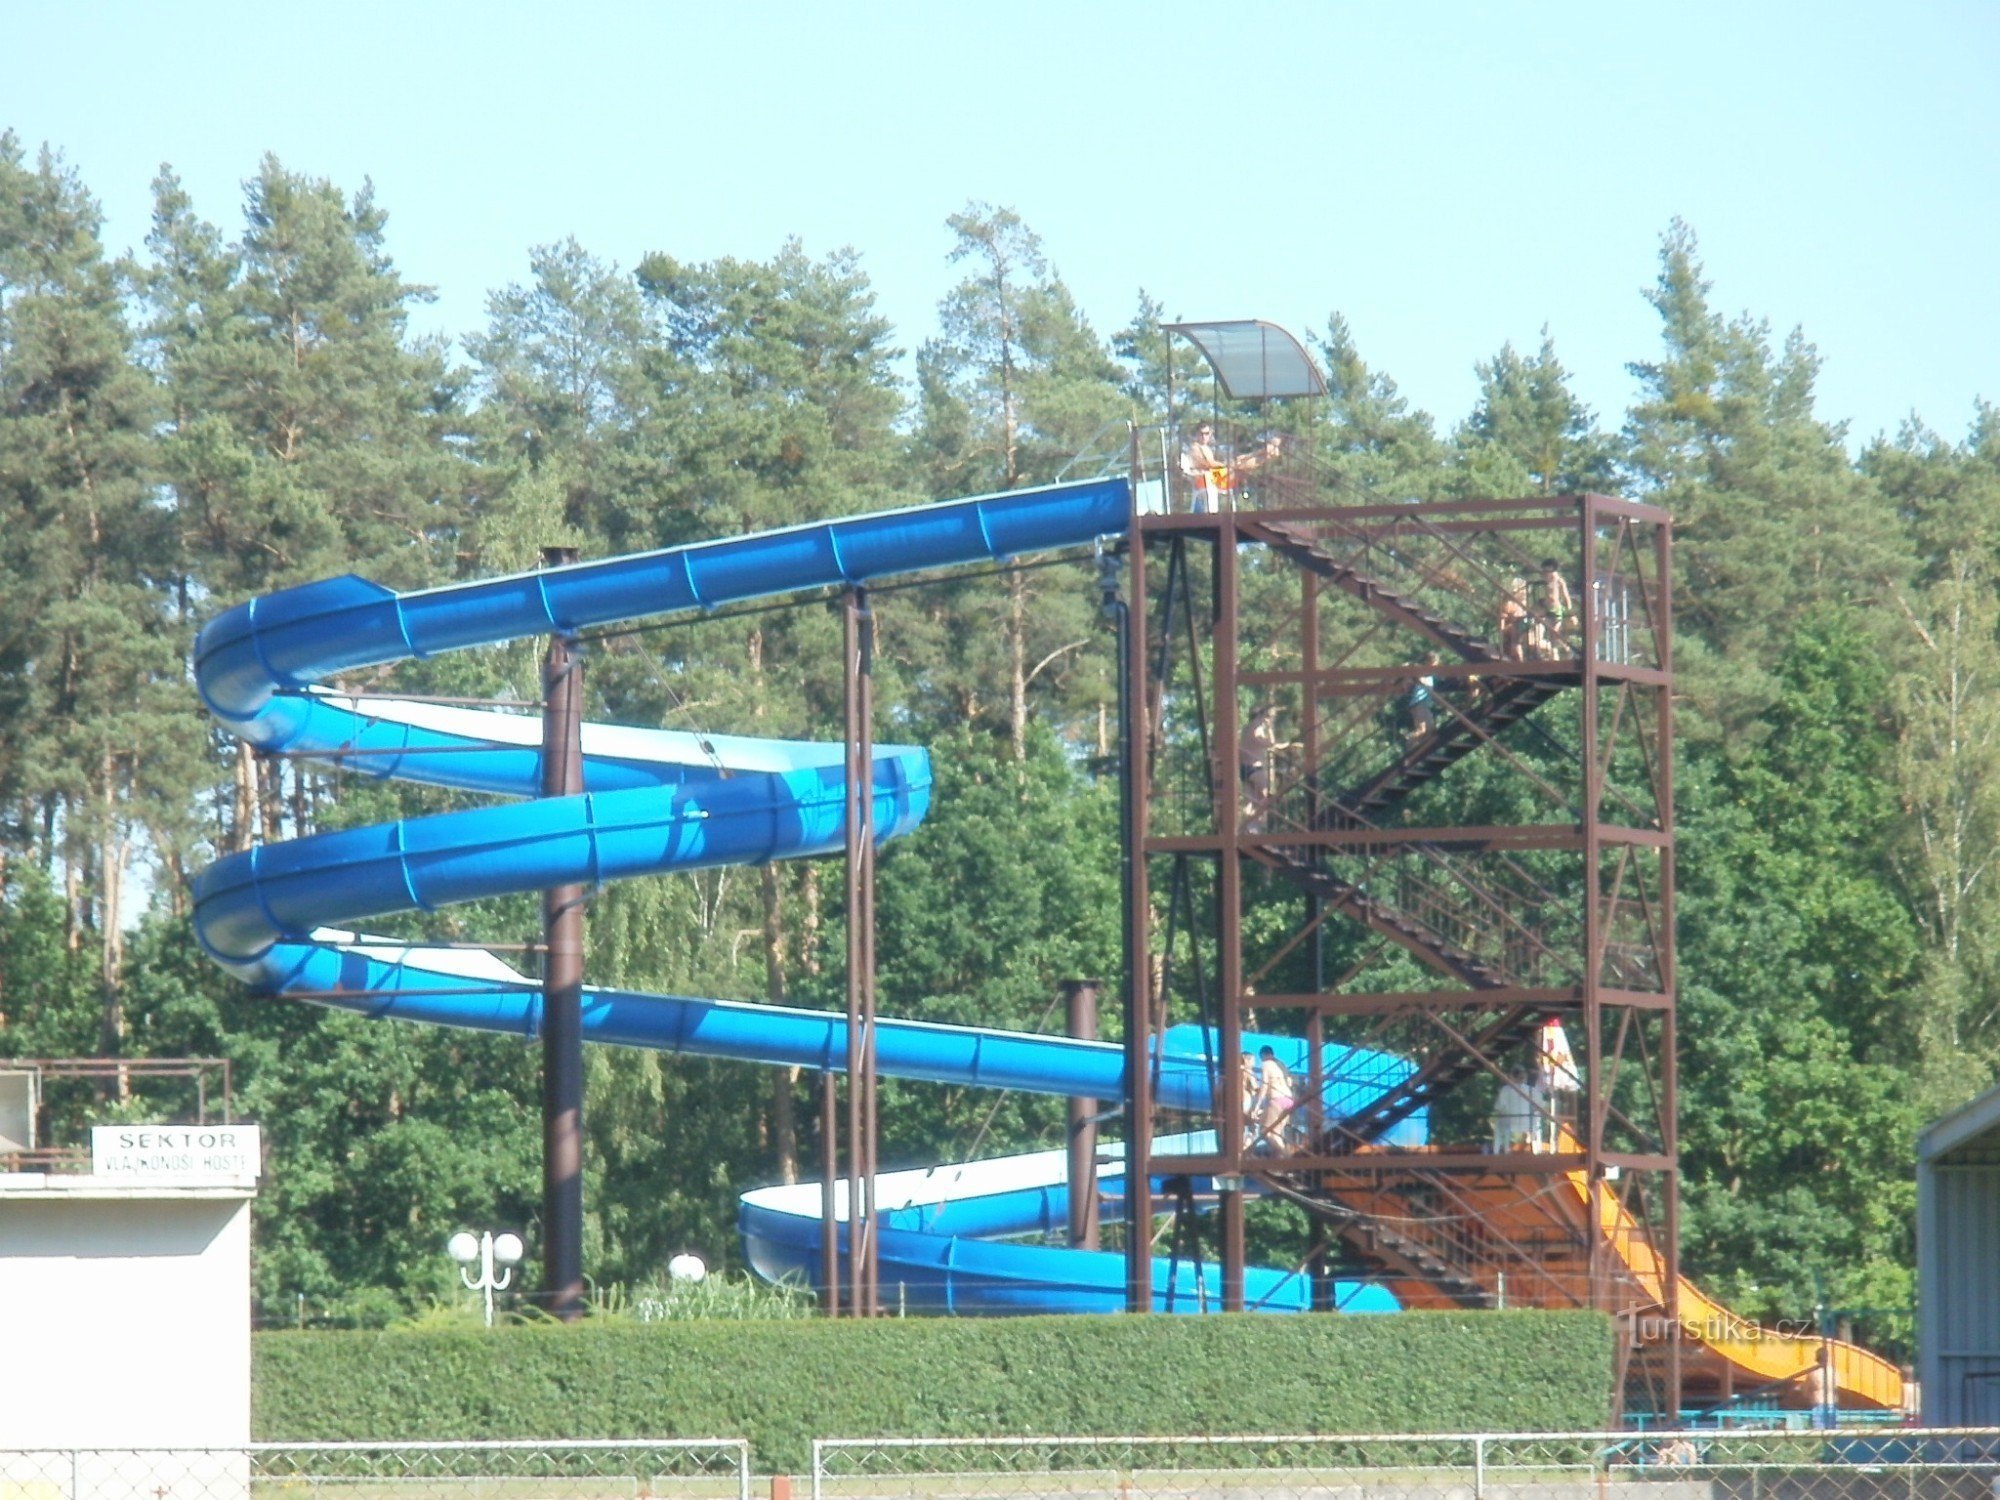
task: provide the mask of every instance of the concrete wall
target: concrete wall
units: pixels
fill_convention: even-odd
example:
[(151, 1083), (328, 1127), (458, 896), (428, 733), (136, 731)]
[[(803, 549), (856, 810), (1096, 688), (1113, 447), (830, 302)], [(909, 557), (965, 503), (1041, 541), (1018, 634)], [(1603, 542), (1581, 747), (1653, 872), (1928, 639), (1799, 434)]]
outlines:
[(0, 1449), (238, 1447), (250, 1437), (250, 1188), (115, 1184), (96, 1177), (20, 1174), (0, 1181)]

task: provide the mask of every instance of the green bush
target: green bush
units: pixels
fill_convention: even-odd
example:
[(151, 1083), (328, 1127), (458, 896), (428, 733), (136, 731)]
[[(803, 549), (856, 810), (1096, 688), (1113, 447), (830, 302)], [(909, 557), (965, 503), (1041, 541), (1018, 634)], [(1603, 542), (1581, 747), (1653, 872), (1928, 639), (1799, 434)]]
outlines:
[(263, 1440), (669, 1437), (748, 1437), (760, 1471), (802, 1471), (812, 1437), (1408, 1432), (1595, 1428), (1609, 1420), (1615, 1346), (1611, 1321), (1594, 1313), (1509, 1312), (1348, 1317), (1073, 1317), (891, 1320), (871, 1323), (804, 1321), (614, 1321), (492, 1329), (261, 1333), (255, 1341), (255, 1432)]

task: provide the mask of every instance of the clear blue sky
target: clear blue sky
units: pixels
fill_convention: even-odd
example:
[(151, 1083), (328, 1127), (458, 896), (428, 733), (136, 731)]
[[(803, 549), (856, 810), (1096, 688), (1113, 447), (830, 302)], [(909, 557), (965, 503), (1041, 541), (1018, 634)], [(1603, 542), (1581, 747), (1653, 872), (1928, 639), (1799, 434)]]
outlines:
[(60, 149), (104, 204), (114, 249), (144, 238), (153, 172), (172, 162), (206, 216), (237, 233), (241, 185), (263, 153), (349, 188), (373, 178), (402, 271), (440, 292), (421, 326), (461, 334), (481, 325), (488, 291), (525, 278), (528, 247), (572, 235), (600, 258), (766, 256), (793, 233), (813, 252), (856, 246), (905, 347), (922, 341), (951, 272), (944, 216), (976, 198), (1020, 211), (1101, 331), (1126, 322), (1142, 286), (1179, 316), (1269, 317), (1304, 332), (1343, 312), (1366, 358), (1448, 429), (1471, 407), (1475, 364), (1508, 340), (1531, 348), (1547, 323), (1583, 397), (1614, 427), (1633, 389), (1624, 365), (1657, 350), (1657, 322), (1639, 294), (1654, 279), (1659, 232), (1678, 214), (1698, 230), (1718, 309), (1803, 328), (1825, 357), (1819, 410), (1863, 439), (1915, 413), (1953, 440), (1964, 436), (1976, 397), (2000, 394), (2000, 3), (1282, 3), (743, 4), (539, 3), (235, 3), (0, 0), (0, 126)]

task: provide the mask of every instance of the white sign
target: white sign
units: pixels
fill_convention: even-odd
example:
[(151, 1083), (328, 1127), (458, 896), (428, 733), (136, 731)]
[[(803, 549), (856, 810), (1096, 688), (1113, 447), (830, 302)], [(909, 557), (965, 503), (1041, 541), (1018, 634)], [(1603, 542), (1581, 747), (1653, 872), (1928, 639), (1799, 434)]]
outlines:
[(105, 1176), (189, 1184), (253, 1182), (260, 1174), (261, 1143), (258, 1125), (174, 1126), (119, 1126), (92, 1126), (92, 1156), (94, 1173)]

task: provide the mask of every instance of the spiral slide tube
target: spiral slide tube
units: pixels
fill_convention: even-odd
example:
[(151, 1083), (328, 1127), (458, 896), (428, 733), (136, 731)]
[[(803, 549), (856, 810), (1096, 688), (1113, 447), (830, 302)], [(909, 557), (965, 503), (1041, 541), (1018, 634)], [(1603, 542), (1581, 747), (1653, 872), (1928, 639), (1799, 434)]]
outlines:
[[(540, 1027), (539, 986), (490, 956), (371, 940), (346, 929), (363, 918), (557, 885), (834, 852), (843, 843), (844, 747), (587, 725), (583, 794), (541, 799), (538, 720), (335, 692), (320, 684), (343, 672), (453, 650), (1078, 545), (1126, 529), (1128, 485), (1111, 479), (926, 505), (403, 595), (350, 575), (269, 595), (224, 613), (202, 631), (195, 652), (196, 684), (213, 714), (256, 747), (341, 761), (348, 771), (535, 800), (316, 835), (224, 857), (194, 881), (196, 937), (213, 958), (252, 987), (380, 1016), (534, 1036)], [(983, 1242), (972, 1235), (1031, 1232), (1061, 1210), (1060, 1152), (885, 1177), (884, 1281), (916, 1291), (916, 1305), (968, 1311), (1072, 1311), (1121, 1305), (1122, 1256)], [(592, 1040), (780, 1064), (845, 1069), (845, 1017), (766, 1006), (586, 989), (583, 1034)], [(878, 1067), (886, 1075), (1114, 1099), (1122, 1092), (1119, 1048), (1038, 1035), (881, 1021)], [(745, 1196), (743, 1224), (752, 1264), (775, 1273), (801, 1262), (817, 1270), (818, 1208), (769, 1189)], [(927, 812), (931, 780), (925, 751), (878, 745), (871, 781), (880, 838), (910, 832)], [(1206, 1110), (1214, 1039), (1183, 1027), (1163, 1039), (1155, 1067), (1163, 1106)], [(1328, 1108), (1345, 1114), (1409, 1074), (1401, 1058), (1330, 1050)], [(1213, 1302), (1218, 1289), (1166, 1274), (1156, 1270), (1156, 1305), (1190, 1310)], [(1305, 1305), (1299, 1278), (1261, 1272), (1250, 1298), (1272, 1308)], [(1358, 1309), (1394, 1306), (1383, 1292), (1346, 1287), (1343, 1302)], [(1291, 1058), (1304, 1073), (1303, 1043), (1271, 1037)], [(1115, 1161), (1100, 1168), (1106, 1189), (1123, 1191)]]

